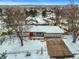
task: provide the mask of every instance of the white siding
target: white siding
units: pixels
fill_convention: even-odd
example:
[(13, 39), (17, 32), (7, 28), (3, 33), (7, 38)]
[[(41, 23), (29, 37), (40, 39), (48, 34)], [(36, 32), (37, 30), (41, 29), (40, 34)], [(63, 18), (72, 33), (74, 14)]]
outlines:
[(43, 37), (61, 37), (62, 34), (55, 34), (51, 33), (53, 34), (47, 33), (43, 35), (45, 36)]

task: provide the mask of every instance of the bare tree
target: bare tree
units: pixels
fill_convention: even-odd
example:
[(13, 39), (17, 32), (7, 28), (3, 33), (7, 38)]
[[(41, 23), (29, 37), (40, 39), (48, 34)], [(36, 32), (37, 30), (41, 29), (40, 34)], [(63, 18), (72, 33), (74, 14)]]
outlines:
[[(21, 46), (23, 46), (23, 39), (22, 30), (22, 26), (23, 26), (25, 22), (24, 22), (26, 17), (24, 12), (21, 10), (17, 8), (8, 8), (6, 12), (7, 18), (8, 19), (4, 20), (6, 22), (7, 26), (7, 28), (11, 28), (15, 30), (17, 33), (18, 37), (19, 37), (21, 42)], [(17, 30), (15, 29), (18, 28)], [(19, 30), (19, 31), (18, 32), (18, 30)]]
[(60, 24), (60, 20), (61, 12), (59, 7), (56, 7), (54, 10), (56, 11), (54, 12), (56, 17), (55, 18), (56, 23), (54, 24), (56, 25)]
[(21, 13), (20, 10), (17, 10), (15, 13), (15, 18), (17, 22), (19, 32), (18, 30), (17, 33), (19, 37), (21, 42), (21, 46), (23, 46), (23, 40), (22, 29), (23, 24), (24, 26), (23, 21), (25, 21), (25, 17), (26, 18), (24, 13)]
[(79, 18), (78, 15), (78, 6), (74, 4), (74, 0), (70, 0), (71, 6), (70, 4), (71, 8), (71, 11), (69, 17), (70, 21), (69, 19), (69, 25), (71, 25), (70, 28), (71, 33), (72, 31), (73, 41), (74, 42), (76, 42), (78, 29), (78, 22), (77, 22)]

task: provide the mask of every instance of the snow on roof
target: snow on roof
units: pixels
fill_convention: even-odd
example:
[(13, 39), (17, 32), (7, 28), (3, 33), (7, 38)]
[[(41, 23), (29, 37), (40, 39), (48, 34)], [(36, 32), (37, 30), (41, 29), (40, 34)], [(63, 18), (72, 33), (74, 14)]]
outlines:
[[(72, 39), (73, 39), (72, 35), (64, 35), (63, 40), (69, 49), (73, 54), (78, 54), (78, 58), (77, 59), (79, 59), (79, 40), (78, 40), (79, 39), (79, 36), (77, 37), (76, 43), (72, 43)], [(75, 59), (76, 59), (76, 58)]]
[(34, 17), (32, 17), (30, 16), (25, 19), (29, 21), (30, 19), (38, 21), (38, 24), (45, 24), (47, 22), (44, 21), (42, 16), (41, 15)]
[(39, 32), (52, 33), (64, 33), (64, 31), (60, 28), (57, 26), (36, 26), (32, 27), (29, 31), (34, 32)]

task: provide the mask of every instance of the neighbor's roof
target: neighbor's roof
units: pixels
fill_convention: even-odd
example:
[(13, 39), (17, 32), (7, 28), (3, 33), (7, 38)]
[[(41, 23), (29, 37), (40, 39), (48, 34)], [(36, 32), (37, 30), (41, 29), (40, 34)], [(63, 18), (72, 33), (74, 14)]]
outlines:
[(52, 33), (64, 33), (64, 31), (60, 28), (57, 26), (35, 26), (33, 27), (28, 31), (33, 32), (39, 32)]
[[(41, 16), (32, 17), (30, 16), (25, 19), (28, 21), (29, 21), (29, 20), (33, 22), (34, 24), (48, 24), (42, 19), (44, 18), (40, 15)], [(37, 23), (35, 23), (32, 21), (36, 21), (35, 20), (39, 22)], [(29, 22), (28, 24), (30, 24)]]

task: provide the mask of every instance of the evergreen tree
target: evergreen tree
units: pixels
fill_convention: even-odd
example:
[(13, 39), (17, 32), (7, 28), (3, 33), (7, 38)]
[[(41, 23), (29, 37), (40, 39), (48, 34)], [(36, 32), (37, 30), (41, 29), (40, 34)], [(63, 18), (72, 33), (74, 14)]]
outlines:
[(43, 10), (42, 12), (42, 16), (45, 17), (46, 17), (46, 10)]
[(30, 15), (33, 16), (33, 11), (32, 8), (29, 12)]
[(2, 9), (0, 7), (0, 13), (2, 13)]
[(2, 9), (0, 7), (0, 17), (2, 13)]
[(30, 16), (29, 15), (29, 11), (27, 10), (25, 10), (26, 17)]
[(32, 8), (29, 12), (29, 14), (33, 17), (37, 16), (37, 10), (33, 9)]
[(34, 9), (33, 14), (34, 17), (37, 16), (37, 10), (35, 10)]

